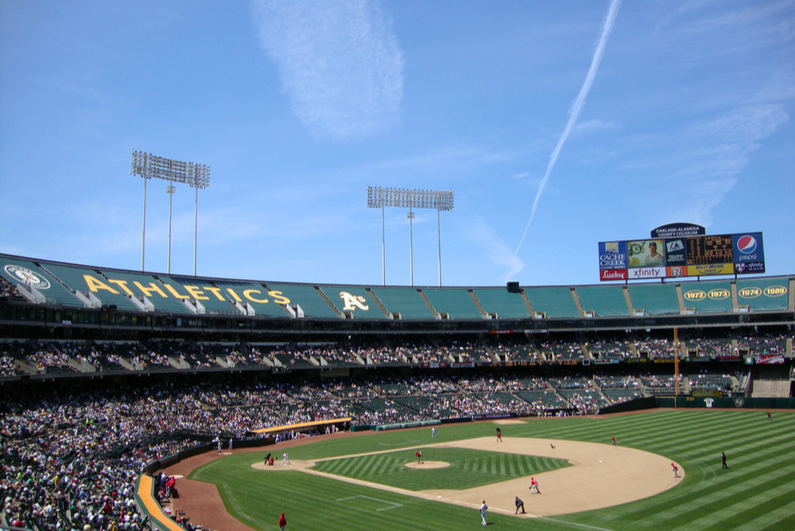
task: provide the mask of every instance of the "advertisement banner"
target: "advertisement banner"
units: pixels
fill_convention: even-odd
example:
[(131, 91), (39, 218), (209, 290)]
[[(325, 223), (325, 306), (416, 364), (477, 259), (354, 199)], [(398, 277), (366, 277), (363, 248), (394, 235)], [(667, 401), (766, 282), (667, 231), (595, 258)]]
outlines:
[(627, 242), (599, 242), (599, 258), (600, 270), (618, 270), (627, 268)]
[(687, 266), (688, 274), (690, 276), (724, 275), (730, 275), (734, 273), (734, 268), (732, 263), (722, 264), (717, 264), (691, 265)]
[(734, 265), (735, 270), (735, 274), (756, 274), (765, 273), (765, 262), (736, 262)]
[(785, 360), (783, 355), (760, 355), (756, 357), (756, 364), (784, 364)]
[(627, 242), (627, 251), (630, 268), (645, 267), (657, 267), (665, 265), (665, 247), (662, 240), (641, 240)]
[(687, 276), (687, 266), (672, 266), (666, 268), (666, 276), (671, 278), (676, 277), (682, 277)]
[(616, 269), (614, 270), (600, 270), (600, 281), (618, 280), (628, 280), (628, 269)]
[(748, 233), (744, 234), (738, 234), (732, 235), (732, 239), (734, 259), (734, 263), (764, 262), (764, 257), (762, 237), (762, 233)]
[(671, 267), (687, 265), (686, 248), (686, 240), (683, 238), (676, 238), (674, 239), (665, 240), (665, 251), (666, 265)]
[(643, 268), (629, 269), (629, 279), (633, 280), (666, 278), (666, 267), (641, 267)]

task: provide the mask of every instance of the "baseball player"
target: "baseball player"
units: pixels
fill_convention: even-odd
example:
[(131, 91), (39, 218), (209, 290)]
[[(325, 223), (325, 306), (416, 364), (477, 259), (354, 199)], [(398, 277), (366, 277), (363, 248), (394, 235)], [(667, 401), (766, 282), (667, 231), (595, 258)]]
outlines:
[(531, 481), (530, 490), (531, 494), (535, 493), (539, 493), (540, 494), (538, 483), (534, 478), (535, 477), (531, 477)]
[(482, 519), (482, 525), (485, 526), (487, 525), (486, 518), (486, 514), (488, 507), (485, 501), (484, 499), (480, 508), (480, 511)]

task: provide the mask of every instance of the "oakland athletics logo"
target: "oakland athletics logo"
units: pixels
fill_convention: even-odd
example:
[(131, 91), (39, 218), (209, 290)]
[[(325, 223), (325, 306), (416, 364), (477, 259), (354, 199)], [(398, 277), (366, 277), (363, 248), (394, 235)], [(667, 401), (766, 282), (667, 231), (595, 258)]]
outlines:
[(23, 267), (9, 264), (4, 267), (6, 273), (23, 283), (31, 287), (41, 290), (50, 288), (50, 284), (48, 280), (42, 278), (32, 271)]
[(342, 311), (354, 311), (357, 307), (365, 311), (369, 311), (369, 306), (364, 304), (365, 300), (364, 296), (355, 296), (347, 292), (342, 291), (344, 292), (340, 292), (340, 298), (342, 298), (345, 304)]

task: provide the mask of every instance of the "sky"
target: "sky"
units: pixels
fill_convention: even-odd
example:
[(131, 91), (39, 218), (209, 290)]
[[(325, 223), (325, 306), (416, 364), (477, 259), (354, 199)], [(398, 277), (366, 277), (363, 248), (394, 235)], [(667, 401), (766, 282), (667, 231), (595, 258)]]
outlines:
[[(676, 221), (704, 225), (708, 234), (763, 233), (767, 275), (795, 274), (795, 124), (795, 1), (584, 1), (356, 0), (335, 2), (308, 0), (79, 2), (0, 0), (0, 253), (109, 268), (141, 270), (143, 241), (145, 271), (193, 275), (195, 234), (197, 276), (307, 283), (419, 286), (500, 286), (512, 280), (526, 286), (599, 284), (598, 242), (647, 238), (653, 228)], [(132, 150), (211, 166), (210, 187), (198, 191), (178, 183), (169, 203), (165, 180), (147, 180), (129, 173)], [(454, 210), (415, 209), (411, 223), (404, 208), (367, 208), (367, 186), (454, 191)]]

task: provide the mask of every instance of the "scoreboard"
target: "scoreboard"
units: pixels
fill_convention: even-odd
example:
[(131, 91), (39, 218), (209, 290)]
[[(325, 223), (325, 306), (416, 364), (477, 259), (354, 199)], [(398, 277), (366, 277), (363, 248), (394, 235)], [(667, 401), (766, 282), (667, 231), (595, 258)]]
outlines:
[(765, 272), (762, 232), (747, 233), (723, 235), (692, 235), (672, 237), (660, 237), (642, 240), (603, 242), (599, 242), (599, 255), (600, 281), (618, 280), (644, 280), (662, 278), (719, 275), (758, 274)]
[(733, 259), (732, 236), (703, 236), (696, 238), (687, 238), (687, 265), (716, 264), (733, 263)]

